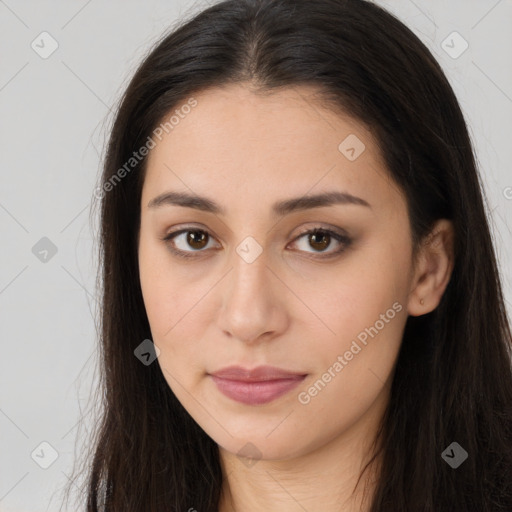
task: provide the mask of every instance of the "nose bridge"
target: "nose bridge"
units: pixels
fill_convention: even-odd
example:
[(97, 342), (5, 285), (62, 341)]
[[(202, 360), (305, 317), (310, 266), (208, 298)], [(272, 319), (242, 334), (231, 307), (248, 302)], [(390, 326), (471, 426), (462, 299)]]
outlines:
[(267, 253), (259, 243), (252, 237), (246, 237), (235, 249), (231, 256), (231, 262), (232, 270), (229, 274), (227, 283), (223, 290), (222, 306), (219, 318), (220, 326), (222, 330), (241, 340), (248, 341), (255, 340), (263, 333), (272, 332), (277, 329), (276, 319), (282, 314), (276, 306), (273, 285), (270, 281), (272, 273), (268, 267), (269, 261)]
[(233, 270), (230, 274), (231, 280), (229, 287), (228, 298), (234, 298), (238, 301), (245, 301), (251, 298), (253, 303), (255, 303), (263, 291), (268, 288), (269, 269), (267, 268), (268, 262), (268, 250), (264, 250), (263, 246), (258, 242), (251, 235), (242, 240), (235, 248), (232, 255), (232, 262)]

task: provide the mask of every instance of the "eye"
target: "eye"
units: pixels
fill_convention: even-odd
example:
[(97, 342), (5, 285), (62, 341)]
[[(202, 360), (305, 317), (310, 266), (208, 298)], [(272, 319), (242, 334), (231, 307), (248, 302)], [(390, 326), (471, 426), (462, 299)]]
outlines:
[[(211, 235), (207, 231), (200, 229), (191, 229), (183, 229), (167, 234), (162, 240), (166, 241), (172, 253), (180, 257), (189, 258), (195, 257), (194, 252), (205, 252), (201, 250), (207, 246), (207, 242)], [(175, 249), (176, 242), (181, 242), (184, 249)], [(195, 250), (191, 251), (186, 249), (191, 247)]]
[[(316, 227), (302, 233), (296, 240), (300, 240), (305, 237), (306, 247), (311, 247), (316, 250), (311, 252), (312, 254), (319, 253), (327, 253), (327, 256), (320, 256), (323, 257), (328, 257), (336, 255), (344, 251), (350, 244), (351, 240), (347, 235), (336, 232), (330, 229), (320, 227)], [(339, 245), (338, 249), (329, 251), (324, 250), (332, 245), (333, 239)], [(305, 248), (305, 252), (309, 252)]]
[[(205, 230), (189, 228), (190, 229), (183, 229), (167, 234), (162, 240), (166, 242), (171, 252), (179, 257), (188, 258), (193, 258), (197, 257), (194, 253), (207, 252), (202, 249), (208, 249), (208, 241), (212, 238), (209, 232)], [(347, 235), (336, 232), (330, 229), (320, 227), (316, 227), (303, 232), (294, 242), (308, 236), (306, 244), (314, 249), (314, 251), (302, 250), (311, 254), (321, 254), (325, 253), (328, 255), (319, 257), (327, 257), (334, 256), (344, 251), (350, 244), (352, 240)], [(332, 245), (333, 240), (339, 245), (338, 249), (331, 251), (324, 250)], [(181, 243), (181, 248), (175, 247)]]

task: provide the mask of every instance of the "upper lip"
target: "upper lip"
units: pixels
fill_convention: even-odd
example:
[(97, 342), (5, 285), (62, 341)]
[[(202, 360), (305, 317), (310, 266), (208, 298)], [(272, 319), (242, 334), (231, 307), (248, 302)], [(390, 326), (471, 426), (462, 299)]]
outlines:
[(272, 380), (298, 378), (308, 374), (287, 370), (280, 368), (266, 365), (268, 366), (260, 366), (252, 369), (248, 369), (240, 366), (229, 366), (215, 372), (212, 372), (211, 375), (230, 380), (257, 382)]

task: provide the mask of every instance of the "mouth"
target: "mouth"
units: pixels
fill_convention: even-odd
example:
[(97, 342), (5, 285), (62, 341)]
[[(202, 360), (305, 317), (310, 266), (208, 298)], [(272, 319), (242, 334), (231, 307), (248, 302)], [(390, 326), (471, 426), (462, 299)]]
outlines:
[(291, 371), (269, 366), (265, 366), (250, 370), (240, 367), (229, 367), (211, 374), (208, 374), (216, 385), (219, 391), (229, 398), (238, 402), (248, 405), (259, 405), (268, 403), (289, 392), (297, 386), (306, 378), (307, 374), (302, 374)]

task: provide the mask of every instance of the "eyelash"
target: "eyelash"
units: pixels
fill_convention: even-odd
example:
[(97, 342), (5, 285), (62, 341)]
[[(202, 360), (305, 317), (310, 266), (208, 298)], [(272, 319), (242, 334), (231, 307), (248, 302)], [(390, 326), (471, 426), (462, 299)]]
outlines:
[[(319, 254), (322, 256), (308, 256), (309, 258), (318, 259), (326, 259), (334, 257), (340, 254), (346, 250), (353, 241), (347, 236), (326, 228), (316, 227), (301, 233), (294, 241), (298, 240), (304, 236), (310, 234), (325, 234), (333, 238), (338, 242), (342, 244), (340, 248), (330, 253), (326, 256), (323, 256), (324, 252), (318, 252), (315, 254)], [(207, 252), (203, 250), (187, 251), (183, 251), (172, 247), (171, 242), (175, 237), (183, 233), (194, 232), (204, 233), (211, 237), (211, 234), (206, 230), (198, 228), (185, 228), (170, 233), (160, 239), (165, 242), (171, 252), (178, 257), (187, 259), (200, 257), (195, 255), (195, 253)]]

